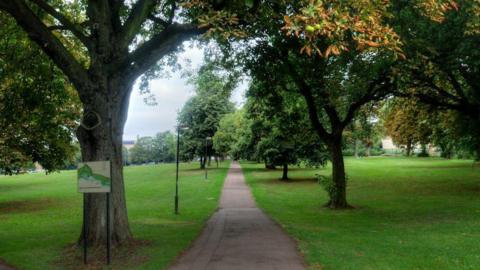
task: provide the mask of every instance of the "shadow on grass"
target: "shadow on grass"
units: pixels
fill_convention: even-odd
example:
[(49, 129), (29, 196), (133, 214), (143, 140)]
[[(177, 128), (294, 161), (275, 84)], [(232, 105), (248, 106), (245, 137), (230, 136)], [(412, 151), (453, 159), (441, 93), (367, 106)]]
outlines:
[(262, 181), (263, 184), (272, 185), (276, 185), (287, 184), (285, 185), (294, 184), (298, 184), (313, 183), (317, 183), (318, 181), (316, 178), (312, 177), (298, 177), (294, 178), (290, 178), (286, 180), (282, 180), (281, 178), (272, 178), (266, 179)]
[[(276, 172), (282, 173), (282, 168), (279, 167), (275, 169), (271, 169), (254, 167), (242, 167), (242, 171), (245, 172), (263, 172), (267, 173)], [(293, 167), (289, 167), (288, 171), (291, 172), (295, 172), (299, 171), (303, 172), (310, 171), (314, 172), (315, 171), (320, 171), (326, 169), (321, 167), (319, 168), (313, 168)]]
[[(187, 169), (180, 169), (180, 172), (184, 171), (185, 172), (204, 172), (205, 170), (206, 169), (196, 168), (189, 168)], [(213, 171), (226, 169), (228, 167), (219, 166), (218, 168), (215, 166), (211, 167), (208, 167), (208, 171)]]
[(55, 205), (54, 200), (50, 199), (38, 199), (34, 200), (12, 201), (0, 202), (0, 214), (19, 213), (27, 213), (40, 211), (51, 207)]
[(450, 183), (446, 184), (441, 184), (435, 185), (427, 184), (421, 185), (411, 188), (407, 188), (406, 192), (412, 192), (410, 193), (426, 196), (424, 195), (433, 196), (455, 196), (474, 195), (478, 195), (480, 192), (480, 183)]
[(470, 169), (468, 168), (475, 169), (479, 169), (480, 167), (480, 162), (474, 162), (472, 161), (471, 163), (453, 164), (446, 164), (440, 165), (436, 164), (428, 165), (423, 164), (413, 165), (401, 166), (402, 168), (409, 169)]
[(76, 243), (65, 247), (63, 256), (54, 263), (61, 269), (77, 270), (76, 269), (120, 269), (137, 267), (147, 262), (150, 258), (142, 252), (144, 248), (152, 245), (151, 241), (141, 240), (134, 240), (129, 243), (121, 246), (112, 248), (111, 253), (112, 254), (110, 267), (106, 268), (106, 250), (104, 246), (89, 247), (87, 259), (88, 263), (85, 267), (83, 260), (83, 250), (81, 246)]
[(5, 193), (17, 190), (21, 190), (27, 187), (30, 188), (36, 186), (48, 185), (50, 183), (38, 182), (30, 182), (32, 181), (25, 182), (19, 181), (14, 184), (2, 184), (0, 179), (0, 194), (3, 193)]

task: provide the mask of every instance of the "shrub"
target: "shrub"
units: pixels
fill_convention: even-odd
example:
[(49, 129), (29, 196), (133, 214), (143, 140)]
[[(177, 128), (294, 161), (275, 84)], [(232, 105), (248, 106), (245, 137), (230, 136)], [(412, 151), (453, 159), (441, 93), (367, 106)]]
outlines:
[[(334, 182), (333, 181), (331, 176), (327, 176), (316, 174), (316, 176), (318, 180), (318, 182), (327, 193), (328, 193), (329, 197), (330, 198), (335, 197), (336, 193), (337, 193), (337, 189)], [(348, 181), (348, 177), (346, 175), (346, 182)]]

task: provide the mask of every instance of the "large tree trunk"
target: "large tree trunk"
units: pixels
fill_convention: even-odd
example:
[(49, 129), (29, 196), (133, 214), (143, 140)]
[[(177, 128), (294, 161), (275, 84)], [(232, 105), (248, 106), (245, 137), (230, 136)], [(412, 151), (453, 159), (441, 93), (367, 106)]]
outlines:
[[(112, 245), (115, 245), (127, 242), (133, 238), (129, 228), (125, 196), (123, 176), (122, 147), (123, 128), (127, 117), (127, 113), (131, 84), (112, 81), (108, 84), (107, 89), (96, 89), (92, 92), (92, 96), (87, 100), (82, 100), (84, 107), (84, 113), (88, 113), (95, 112), (99, 117), (101, 121), (97, 128), (91, 129), (80, 126), (77, 131), (77, 136), (80, 143), (83, 161), (94, 161), (111, 160), (112, 186), (110, 197), (110, 228)], [(106, 238), (106, 194), (85, 194), (86, 201), (87, 217), (87, 238), (89, 245), (96, 246), (105, 244)], [(129, 87), (121, 91), (115, 90), (116, 93), (123, 93), (116, 96), (112, 95), (113, 89), (118, 87)], [(79, 241), (83, 240), (83, 230)]]
[(282, 180), (288, 180), (288, 163), (284, 163), (283, 165), (283, 169)]
[(342, 151), (341, 136), (340, 138), (336, 138), (331, 141), (328, 146), (331, 155), (332, 169), (332, 179), (334, 186), (334, 190), (330, 194), (330, 201), (325, 205), (328, 207), (334, 209), (344, 209), (350, 207), (347, 202), (346, 197), (346, 176), (345, 171), (344, 160)]

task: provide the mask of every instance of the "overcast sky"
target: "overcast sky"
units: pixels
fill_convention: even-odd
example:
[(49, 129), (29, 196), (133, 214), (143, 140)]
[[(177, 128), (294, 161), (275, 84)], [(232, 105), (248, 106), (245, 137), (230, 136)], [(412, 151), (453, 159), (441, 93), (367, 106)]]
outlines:
[[(141, 95), (137, 85), (135, 86), (131, 96), (128, 117), (124, 132), (124, 140), (133, 140), (140, 136), (151, 136), (161, 131), (173, 130), (176, 124), (177, 114), (187, 100), (194, 95), (194, 90), (192, 86), (187, 84), (186, 79), (181, 77), (182, 71), (172, 73), (170, 78), (161, 79), (152, 81), (150, 85), (151, 91), (155, 96), (158, 104), (154, 106), (145, 104), (144, 99), (146, 97)], [(187, 59), (190, 59), (192, 67), (197, 67), (201, 65), (203, 61), (203, 50), (198, 48), (193, 48), (187, 47), (185, 51), (179, 55), (179, 62), (185, 64)], [(238, 106), (242, 104), (244, 100), (244, 95), (246, 87), (246, 83), (242, 83), (234, 92), (231, 99)]]

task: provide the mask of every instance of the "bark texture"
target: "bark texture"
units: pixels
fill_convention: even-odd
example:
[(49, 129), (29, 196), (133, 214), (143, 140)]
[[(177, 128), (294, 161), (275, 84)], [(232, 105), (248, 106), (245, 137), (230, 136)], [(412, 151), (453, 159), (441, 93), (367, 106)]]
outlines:
[(330, 195), (330, 199), (326, 206), (333, 209), (343, 209), (351, 207), (347, 204), (346, 186), (346, 178), (344, 160), (342, 150), (341, 137), (329, 143), (328, 148), (330, 152), (332, 165), (332, 179), (334, 186), (334, 190)]
[[(101, 122), (96, 128), (91, 130), (82, 126), (77, 129), (77, 137), (80, 143), (83, 161), (110, 160), (112, 168), (112, 188), (110, 196), (110, 224), (111, 240), (114, 245), (130, 241), (133, 237), (129, 228), (125, 196), (123, 173), (122, 144), (123, 130), (127, 115), (128, 102), (130, 90), (130, 85), (125, 85), (118, 80), (113, 80), (107, 84), (112, 87), (116, 87), (116, 92), (121, 87), (125, 88), (124, 95), (114, 99), (108, 94), (110, 89), (97, 89), (94, 94), (93, 98), (84, 101), (84, 111), (87, 113), (92, 111), (98, 114)], [(92, 245), (100, 245), (105, 243), (106, 239), (106, 194), (86, 194), (87, 222), (87, 235), (88, 243), (92, 243)], [(78, 241), (82, 241), (84, 230)]]

